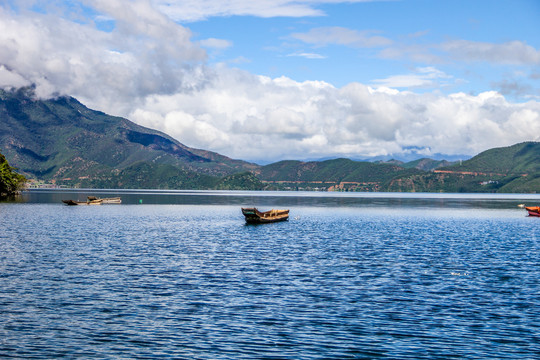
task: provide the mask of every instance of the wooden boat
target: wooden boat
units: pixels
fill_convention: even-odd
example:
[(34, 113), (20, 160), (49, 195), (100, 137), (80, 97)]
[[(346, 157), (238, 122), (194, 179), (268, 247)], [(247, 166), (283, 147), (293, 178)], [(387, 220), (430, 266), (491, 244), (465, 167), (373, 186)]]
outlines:
[(525, 208), (528, 212), (529, 216), (540, 217), (540, 208), (539, 206), (536, 206), (532, 207), (525, 207)]
[(79, 201), (71, 200), (63, 200), (61, 201), (67, 205), (73, 206), (74, 205), (102, 205), (103, 203), (104, 202), (100, 199), (96, 199), (98, 200)]
[(256, 208), (242, 208), (242, 212), (245, 217), (246, 222), (252, 224), (256, 224), (269, 223), (283, 221), (288, 220), (289, 216), (289, 210), (283, 210), (273, 209), (265, 212), (261, 212)]
[(121, 204), (121, 199), (120, 197), (104, 198), (98, 198), (94, 196), (89, 196), (87, 197), (88, 201), (90, 201), (101, 200), (103, 204)]

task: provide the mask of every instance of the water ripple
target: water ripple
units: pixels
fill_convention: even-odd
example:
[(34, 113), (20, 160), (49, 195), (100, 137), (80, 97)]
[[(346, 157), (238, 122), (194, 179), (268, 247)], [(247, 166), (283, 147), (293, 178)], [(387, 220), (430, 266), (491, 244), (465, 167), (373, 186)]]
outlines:
[(302, 216), (284, 223), (263, 226), (245, 226), (237, 206), (185, 205), (114, 206), (70, 208), (51, 204), (0, 204), (0, 357), (25, 359), (76, 358), (107, 359), (111, 358), (254, 359), (474, 359), (497, 358), (531, 359), (540, 357), (539, 233), (540, 222), (503, 210), (496, 210), (493, 217), (477, 216), (477, 211), (408, 209), (397, 216), (394, 209), (334, 208), (299, 207), (293, 210)]

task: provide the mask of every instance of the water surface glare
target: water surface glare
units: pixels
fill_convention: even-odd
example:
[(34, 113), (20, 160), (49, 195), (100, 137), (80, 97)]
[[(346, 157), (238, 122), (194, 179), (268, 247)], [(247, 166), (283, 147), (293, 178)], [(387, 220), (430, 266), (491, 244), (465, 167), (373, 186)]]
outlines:
[(150, 359), (161, 358), (188, 359), (492, 359), (540, 359), (540, 219), (526, 217), (511, 199), (448, 202), (437, 200), (417, 203), (379, 198), (367, 203), (361, 201), (339, 205), (336, 199), (316, 201), (294, 198), (265, 201), (291, 207), (291, 219), (287, 222), (258, 226), (245, 225), (235, 196), (226, 204), (220, 193), (215, 203), (200, 199), (203, 205), (195, 204), (196, 194), (183, 204), (142, 204), (67, 207), (56, 202), (0, 203), (0, 358), (38, 359), (63, 358), (113, 359)]

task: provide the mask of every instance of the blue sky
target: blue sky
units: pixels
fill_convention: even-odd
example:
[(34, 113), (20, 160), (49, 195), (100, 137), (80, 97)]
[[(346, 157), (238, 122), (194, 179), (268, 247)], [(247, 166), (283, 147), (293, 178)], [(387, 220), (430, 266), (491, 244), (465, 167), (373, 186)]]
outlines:
[(0, 87), (9, 88), (34, 84), (38, 96), (45, 98), (64, 94), (75, 97), (90, 107), (127, 118), (142, 125), (166, 132), (188, 146), (211, 150), (235, 158), (259, 162), (289, 159), (403, 157), (474, 155), (489, 148), (540, 139), (540, 0), (488, 1), (397, 0), (391, 1), (289, 0), (262, 1), (246, 0), (103, 0), (61, 1), (9, 0), (0, 3)]
[[(274, 77), (286, 76), (298, 81), (323, 80), (340, 87), (354, 81), (375, 86), (385, 84), (423, 91), (438, 89), (445, 92), (463, 91), (474, 94), (495, 89), (501, 91), (505, 81), (523, 81), (523, 86), (535, 87), (528, 93), (509, 93), (514, 99), (522, 101), (532, 96), (540, 96), (537, 82), (526, 80), (526, 74), (538, 70), (538, 62), (532, 71), (529, 63), (508, 64), (502, 60), (476, 58), (449, 54), (439, 48), (444, 44), (454, 41), (500, 45), (517, 40), (536, 49), (540, 49), (540, 1), (458, 1), (408, 0), (326, 4), (313, 7), (322, 12), (322, 16), (261, 18), (250, 16), (229, 16), (182, 22), (193, 31), (195, 41), (214, 38), (226, 41), (228, 46), (220, 49), (209, 48), (209, 62), (225, 62), (253, 73)], [(439, 71), (438, 77), (418, 84), (427, 74), (421, 70), (431, 67)], [(519, 80), (510, 74), (522, 70), (524, 74)], [(397, 77), (406, 75), (410, 81), (397, 82)], [(430, 76), (437, 76), (432, 70)]]

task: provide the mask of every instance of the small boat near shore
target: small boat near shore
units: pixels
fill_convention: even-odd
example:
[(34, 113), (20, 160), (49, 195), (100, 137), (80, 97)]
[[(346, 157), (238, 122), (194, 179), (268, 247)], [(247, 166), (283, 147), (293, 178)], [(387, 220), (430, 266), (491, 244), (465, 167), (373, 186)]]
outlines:
[(102, 204), (121, 204), (121, 202), (122, 202), (120, 197), (104, 198), (98, 198), (94, 196), (89, 196), (86, 198), (90, 201), (100, 200), (104, 203)]
[(94, 196), (87, 196), (87, 201), (69, 200), (62, 200), (62, 202), (66, 204), (71, 206), (76, 205), (92, 205), (113, 204), (121, 204), (121, 198), (119, 197), (107, 198), (98, 198)]
[(536, 206), (532, 207), (525, 207), (525, 208), (527, 211), (529, 216), (538, 217), (540, 217), (540, 206)]
[(289, 209), (284, 210), (274, 209), (264, 212), (259, 211), (257, 208), (242, 208), (242, 212), (245, 217), (246, 222), (250, 224), (257, 224), (270, 223), (288, 220), (289, 216)]
[(80, 205), (102, 205), (104, 201), (100, 200), (91, 200), (85, 201), (67, 200), (62, 200), (62, 202), (69, 206)]

